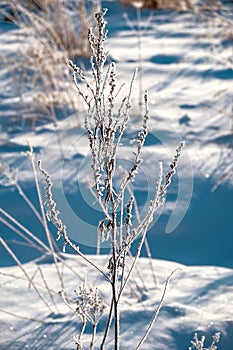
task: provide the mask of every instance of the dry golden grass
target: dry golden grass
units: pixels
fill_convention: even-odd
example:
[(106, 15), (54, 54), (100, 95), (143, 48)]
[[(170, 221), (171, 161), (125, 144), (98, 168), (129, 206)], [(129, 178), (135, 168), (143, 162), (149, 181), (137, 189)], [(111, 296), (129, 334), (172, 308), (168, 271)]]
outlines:
[(184, 10), (188, 10), (193, 9), (193, 5), (191, 0), (119, 0), (125, 5), (132, 5), (137, 8), (156, 9), (165, 9)]
[(19, 84), (15, 88), (22, 104), (21, 112), (23, 113), (23, 118), (28, 120), (33, 119), (34, 121), (41, 117), (52, 119), (56, 124), (56, 109), (68, 113), (76, 111), (77, 99), (73, 91), (73, 87), (66, 64), (67, 59), (73, 59), (79, 57), (90, 57), (90, 50), (87, 38), (87, 33), (88, 29), (92, 24), (93, 13), (98, 10), (98, 1), (88, 2), (83, 0), (79, 1), (72, 0), (65, 2), (61, 0), (7, 0), (6, 2), (11, 10), (9, 19), (15, 22), (19, 28), (18, 32), (20, 45), (19, 44), (15, 54), (18, 57), (12, 57), (13, 65), (6, 63), (14, 79), (14, 85)]
[(192, 0), (120, 0), (120, 2), (127, 6), (131, 5), (139, 9), (149, 9), (154, 10), (169, 9), (177, 11), (187, 11), (195, 9), (195, 10), (200, 11), (215, 11), (220, 9), (221, 5), (221, 3), (217, 0), (203, 0), (203, 3), (198, 4), (200, 5), (195, 5), (194, 1)]

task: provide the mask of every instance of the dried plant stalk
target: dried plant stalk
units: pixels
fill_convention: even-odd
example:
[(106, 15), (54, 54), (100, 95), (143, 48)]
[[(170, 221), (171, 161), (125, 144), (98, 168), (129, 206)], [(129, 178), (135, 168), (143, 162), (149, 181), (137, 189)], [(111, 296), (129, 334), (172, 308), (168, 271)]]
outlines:
[[(69, 245), (76, 253), (80, 255), (104, 276), (111, 287), (111, 300), (106, 328), (100, 349), (104, 348), (112, 320), (114, 324), (114, 350), (120, 350), (120, 301), (123, 293), (132, 275), (140, 255), (142, 247), (145, 241), (147, 232), (156, 210), (164, 203), (167, 189), (175, 173), (178, 160), (184, 144), (182, 141), (177, 149), (176, 153), (164, 180), (162, 165), (160, 163), (160, 173), (155, 190), (155, 194), (144, 217), (133, 227), (131, 217), (135, 216), (134, 197), (132, 192), (129, 200), (125, 200), (128, 189), (136, 177), (142, 162), (142, 152), (148, 131), (149, 111), (147, 90), (144, 96), (145, 110), (141, 130), (138, 134), (135, 147), (132, 153), (133, 160), (132, 165), (129, 169), (124, 171), (124, 175), (118, 188), (116, 186), (118, 159), (118, 154), (127, 124), (129, 120), (130, 100), (136, 73), (133, 76), (128, 93), (118, 102), (119, 91), (116, 80), (116, 67), (114, 63), (110, 63), (106, 69), (107, 52), (105, 46), (107, 36), (105, 16), (107, 9), (95, 14), (96, 28), (91, 28), (88, 33), (90, 48), (92, 53), (91, 62), (92, 77), (87, 78), (80, 68), (70, 60), (68, 64), (72, 71), (73, 79), (78, 94), (83, 100), (87, 107), (87, 111), (84, 122), (89, 144), (91, 159), (91, 166), (93, 178), (92, 192), (95, 196), (105, 217), (98, 225), (97, 232), (101, 237), (102, 241), (110, 240), (111, 248), (107, 269), (108, 275), (81, 252), (78, 246), (70, 240), (65, 226), (60, 218), (52, 193), (52, 184), (51, 177), (39, 162), (39, 170), (42, 174), (46, 182), (45, 194), (48, 206), (47, 214), (57, 228), (58, 238), (62, 238), (65, 244)], [(82, 321), (82, 329), (76, 344), (78, 349), (82, 349), (81, 339), (86, 326), (86, 322), (92, 322), (87, 314), (85, 314), (79, 309)], [(131, 245), (140, 237), (136, 255), (125, 272), (125, 268)], [(157, 316), (160, 306), (155, 314), (154, 319), (142, 339), (144, 341)], [(93, 336), (89, 346), (92, 350), (96, 329), (93, 328)], [(161, 301), (161, 305), (164, 298), (163, 294)]]

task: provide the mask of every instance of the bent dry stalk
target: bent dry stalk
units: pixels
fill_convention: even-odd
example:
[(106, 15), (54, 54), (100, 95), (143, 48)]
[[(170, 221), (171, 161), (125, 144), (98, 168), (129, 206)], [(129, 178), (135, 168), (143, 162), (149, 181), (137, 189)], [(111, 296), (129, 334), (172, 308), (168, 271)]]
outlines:
[[(111, 248), (107, 268), (109, 273), (106, 273), (80, 251), (79, 247), (70, 239), (65, 226), (59, 217), (60, 213), (56, 208), (56, 204), (52, 195), (52, 183), (50, 175), (42, 167), (39, 161), (39, 169), (46, 181), (46, 196), (48, 207), (47, 213), (57, 228), (58, 238), (62, 238), (65, 244), (69, 245), (72, 249), (103, 275), (111, 287), (111, 299), (106, 327), (100, 348), (104, 349), (113, 320), (114, 344), (114, 350), (120, 350), (120, 301), (123, 293), (132, 275), (144, 244), (149, 225), (153, 219), (154, 213), (164, 202), (167, 189), (175, 172), (178, 159), (185, 143), (181, 142), (176, 151), (176, 155), (170, 165), (170, 169), (163, 181), (163, 175), (162, 164), (160, 164), (160, 174), (155, 189), (155, 195), (151, 201), (146, 215), (133, 227), (132, 218), (135, 214), (136, 200), (132, 189), (128, 190), (137, 174), (142, 162), (141, 154), (148, 131), (149, 110), (148, 105), (148, 95), (146, 90), (144, 98), (145, 110), (141, 130), (138, 134), (136, 141), (136, 146), (132, 153), (133, 160), (130, 168), (122, 172), (123, 176), (118, 187), (115, 186), (117, 176), (118, 154), (123, 136), (129, 120), (130, 100), (136, 71), (133, 76), (128, 93), (120, 101), (120, 106), (117, 110), (118, 97), (121, 87), (117, 90), (116, 75), (116, 67), (114, 63), (110, 63), (105, 73), (105, 67), (107, 56), (105, 45), (107, 36), (105, 16), (107, 9), (95, 14), (97, 27), (89, 30), (88, 38), (92, 54), (91, 61), (91, 67), (92, 77), (88, 79), (79, 68), (70, 60), (68, 64), (72, 71), (74, 83), (78, 93), (82, 98), (87, 107), (87, 112), (84, 122), (89, 142), (93, 179), (92, 190), (104, 215), (104, 219), (100, 221), (97, 231), (103, 241), (110, 240)], [(78, 306), (77, 310), (82, 320), (82, 329), (76, 341), (77, 349), (82, 349), (82, 339), (85, 328), (86, 322), (94, 323), (87, 316)], [(129, 266), (126, 264), (132, 243), (141, 236), (136, 254)], [(93, 348), (97, 325), (96, 322), (90, 342), (90, 348)], [(126, 200), (127, 190), (131, 198)], [(149, 332), (151, 327), (149, 327), (143, 341)]]

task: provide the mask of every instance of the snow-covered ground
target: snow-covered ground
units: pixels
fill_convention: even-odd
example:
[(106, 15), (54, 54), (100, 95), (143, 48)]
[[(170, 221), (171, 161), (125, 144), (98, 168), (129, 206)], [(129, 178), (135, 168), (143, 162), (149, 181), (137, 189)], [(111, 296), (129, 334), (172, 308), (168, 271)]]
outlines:
[[(155, 286), (145, 250), (139, 264), (138, 285), (146, 285), (140, 293), (134, 282), (122, 300), (121, 329), (122, 349), (134, 349), (159, 302), (166, 279), (174, 269), (180, 268), (171, 279), (162, 310), (143, 349), (188, 349), (194, 331), (207, 335), (209, 344), (212, 333), (219, 330), (222, 334), (219, 350), (232, 350), (233, 334), (233, 254), (232, 206), (233, 184), (232, 171), (233, 139), (232, 90), (233, 82), (233, 58), (232, 37), (227, 36), (228, 31), (220, 17), (233, 19), (233, 2), (226, 2), (216, 18), (210, 22), (208, 13), (178, 12), (163, 10), (155, 12), (142, 11), (142, 87), (149, 90), (150, 112), (149, 134), (144, 148), (142, 168), (134, 185), (142, 216), (152, 196), (158, 173), (158, 162), (162, 161), (166, 170), (180, 140), (185, 140), (186, 145), (180, 160), (176, 176), (168, 191), (166, 204), (155, 218), (148, 235), (157, 282)], [(19, 101), (12, 86), (12, 79), (6, 65), (2, 64), (0, 71), (0, 116), (1, 126), (0, 147), (1, 161), (16, 169), (17, 182), (38, 209), (37, 198), (30, 164), (25, 154), (28, 149), (28, 141), (32, 144), (37, 159), (42, 159), (44, 167), (51, 173), (54, 183), (54, 194), (71, 238), (77, 242), (84, 253), (93, 254), (96, 250), (96, 226), (101, 217), (86, 186), (86, 180), (90, 171), (89, 164), (88, 145), (83, 128), (77, 128), (77, 115), (59, 119), (56, 133), (51, 122), (38, 123), (32, 128), (20, 118), (13, 118)], [(1, 235), (20, 260), (31, 278), (37, 270), (36, 279), (40, 290), (50, 304), (51, 311), (23, 278), (23, 274), (4, 247), (0, 246), (0, 263), (1, 267), (0, 284), (0, 349), (73, 349), (72, 338), (79, 328), (78, 316), (71, 313), (57, 294), (61, 289), (53, 262), (30, 247), (4, 223), (0, 223)], [(137, 63), (138, 56), (136, 30), (136, 11), (133, 7), (125, 8), (116, 1), (103, 1), (102, 5), (109, 9), (106, 16), (109, 31), (107, 44), (111, 57), (117, 64), (118, 81), (129, 83)], [(11, 215), (46, 243), (46, 238), (39, 222), (13, 184), (0, 175), (0, 207)], [(88, 282), (98, 286), (104, 301), (109, 302), (106, 281), (100, 278), (79, 258), (67, 254), (65, 261), (77, 271), (79, 278), (64, 266), (64, 278), (66, 289), (71, 298), (74, 290), (86, 275)], [(138, 105), (138, 80), (133, 88), (131, 119), (122, 147), (122, 161), (129, 162), (132, 152), (131, 143), (140, 127), (140, 109)], [(18, 29), (10, 23), (0, 23), (1, 62), (17, 57)], [(58, 310), (54, 306), (38, 269), (42, 270), (55, 299)], [(106, 268), (106, 255), (98, 256), (91, 255), (92, 259)], [(102, 332), (106, 320), (104, 316), (99, 326)], [(1, 217), (9, 223), (9, 219), (1, 212)], [(107, 348), (111, 350), (112, 344), (109, 338)], [(102, 253), (107, 254), (107, 244)], [(127, 12), (128, 20), (122, 15)]]
[[(173, 270), (178, 269), (170, 282), (165, 300), (164, 305), (148, 339), (141, 349), (188, 349), (194, 331), (198, 331), (199, 335), (207, 335), (206, 344), (210, 344), (212, 334), (217, 330), (223, 333), (219, 349), (231, 349), (233, 339), (232, 322), (232, 277), (232, 270), (218, 267), (192, 267), (157, 259), (153, 261), (157, 282), (156, 287), (152, 276), (151, 269), (147, 259), (142, 258), (138, 264), (137, 280), (140, 290), (132, 279), (131, 290), (123, 296), (121, 308), (121, 332), (122, 349), (134, 349), (141, 338), (153, 314), (159, 303), (167, 277)], [(78, 334), (80, 323), (78, 316), (73, 314), (64, 304), (62, 299), (56, 294), (61, 288), (54, 267), (44, 259), (43, 265), (32, 262), (24, 265), (31, 277), (39, 267), (43, 270), (45, 280), (53, 286), (52, 291), (58, 310), (55, 309), (45, 288), (39, 289), (50, 303), (52, 311), (40, 300), (34, 290), (28, 288), (28, 284), (16, 267), (10, 267), (2, 271), (9, 276), (1, 276), (1, 300), (0, 304), (1, 316), (1, 338), (0, 349), (72, 349), (72, 337)], [(101, 295), (105, 302), (109, 303), (109, 291), (106, 287), (106, 281), (91, 271), (83, 261), (76, 257), (70, 258), (65, 262), (74, 268), (80, 276), (87, 276), (87, 282), (98, 286)], [(64, 266), (64, 281), (70, 298), (74, 300), (74, 290), (83, 282)], [(101, 266), (106, 266), (107, 256), (91, 258)], [(102, 335), (107, 316), (103, 316), (99, 324), (98, 332)], [(45, 286), (38, 272), (34, 281), (41, 286)], [(112, 349), (112, 339), (111, 336), (106, 345), (106, 349)], [(91, 335), (87, 333), (87, 342)], [(146, 287), (142, 286), (142, 278)], [(17, 275), (17, 279), (12, 275)]]

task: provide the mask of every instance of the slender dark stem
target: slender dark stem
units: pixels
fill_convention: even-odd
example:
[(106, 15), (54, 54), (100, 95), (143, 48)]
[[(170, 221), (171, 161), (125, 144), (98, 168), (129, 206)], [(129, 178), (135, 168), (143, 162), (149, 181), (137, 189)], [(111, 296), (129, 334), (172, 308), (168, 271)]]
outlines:
[(126, 253), (124, 250), (122, 260), (122, 270), (121, 281), (120, 290), (122, 289), (124, 281), (125, 271), (126, 257)]
[(132, 263), (128, 273), (122, 286), (120, 290), (118, 296), (118, 300), (117, 300), (118, 302), (120, 298), (122, 294), (122, 293), (126, 286), (130, 278), (135, 267), (141, 252), (142, 247), (145, 240), (146, 235), (147, 231), (147, 227), (149, 226), (149, 222), (148, 221), (146, 228), (145, 226), (144, 231), (141, 238), (140, 242), (138, 246), (137, 252)]
[(113, 298), (112, 298), (110, 307), (109, 311), (107, 324), (105, 330), (104, 336), (103, 337), (102, 342), (100, 346), (100, 350), (104, 350), (104, 345), (109, 331), (112, 319), (113, 307)]
[(117, 247), (117, 234), (116, 213), (114, 210), (114, 199), (112, 194), (111, 198), (112, 206), (112, 253), (113, 263), (112, 280), (111, 284), (112, 288), (113, 306), (114, 312), (114, 335), (115, 341), (114, 348), (115, 350), (119, 350), (119, 319), (118, 298), (118, 292), (117, 288), (118, 280), (118, 268)]
[(96, 334), (96, 330), (97, 326), (96, 324), (93, 324), (93, 330), (92, 337), (90, 345), (90, 350), (93, 350), (94, 342)]
[(108, 275), (107, 277), (107, 273), (106, 275), (103, 270), (96, 265), (96, 264), (91, 261), (93, 260), (88, 259), (84, 254), (80, 252), (80, 250), (73, 249), (75, 248), (69, 244), (70, 243), (65, 241), (75, 252), (83, 258), (86, 262), (92, 266), (97, 270), (109, 281), (110, 281)]
[[(114, 312), (114, 340), (115, 338), (114, 350), (119, 350), (119, 315), (118, 300), (116, 284), (117, 282), (115, 277), (117, 273), (116, 270), (114, 273), (114, 280), (112, 283), (113, 304)], [(115, 266), (114, 269), (115, 270)]]

